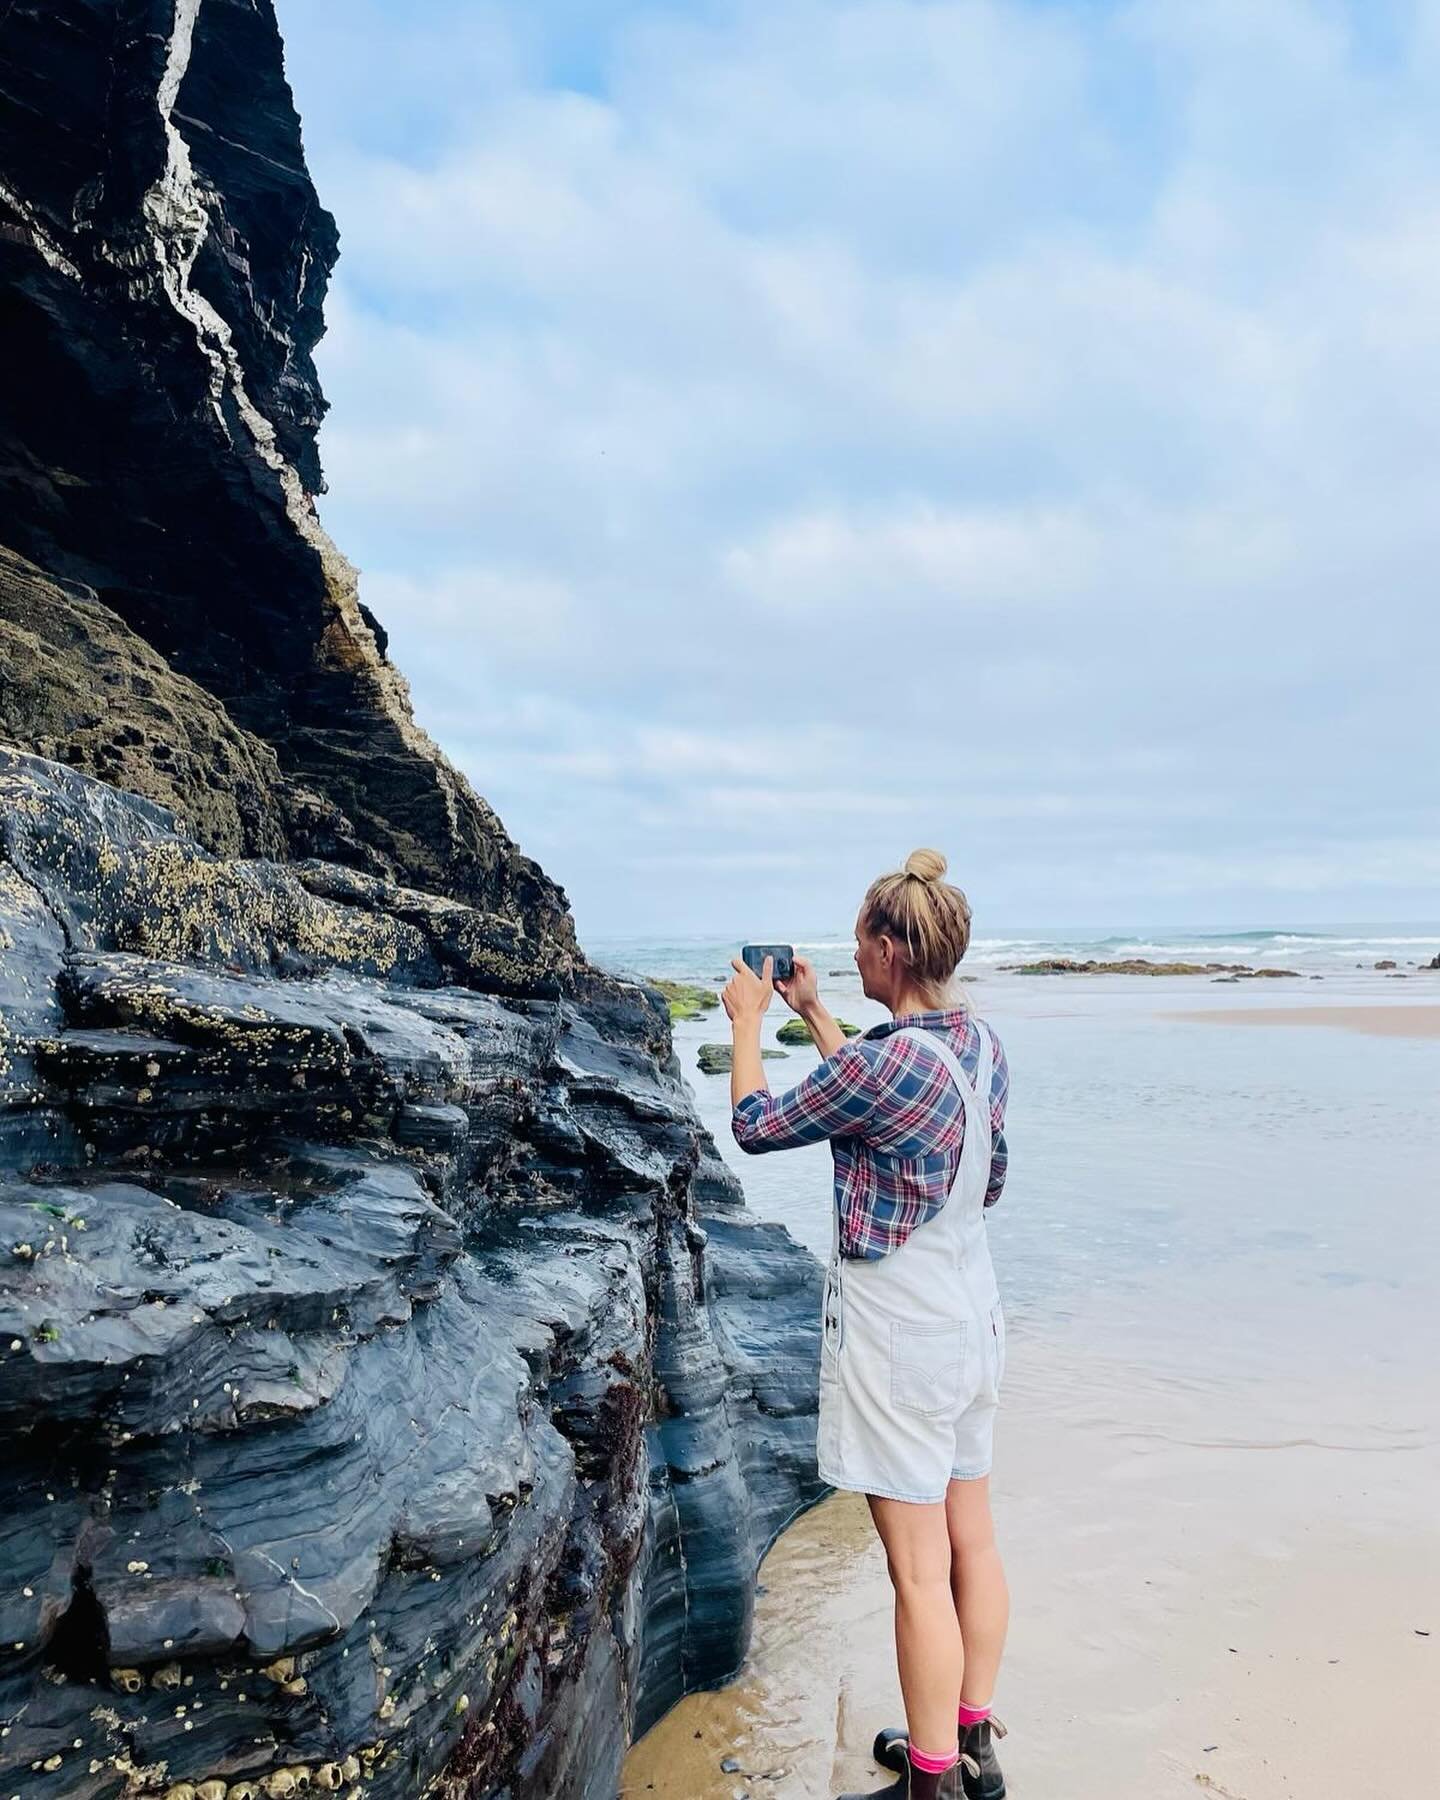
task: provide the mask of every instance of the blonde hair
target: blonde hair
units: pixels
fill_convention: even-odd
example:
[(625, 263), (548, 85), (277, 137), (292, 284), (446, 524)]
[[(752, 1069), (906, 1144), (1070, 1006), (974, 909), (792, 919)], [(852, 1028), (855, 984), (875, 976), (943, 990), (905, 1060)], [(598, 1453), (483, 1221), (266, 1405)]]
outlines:
[(908, 856), (902, 869), (877, 878), (868, 888), (860, 909), (859, 922), (868, 935), (887, 935), (897, 946), (915, 987), (944, 1003), (951, 1001), (955, 970), (969, 946), (972, 910), (963, 891), (943, 880), (948, 867), (945, 856), (933, 849), (917, 849)]

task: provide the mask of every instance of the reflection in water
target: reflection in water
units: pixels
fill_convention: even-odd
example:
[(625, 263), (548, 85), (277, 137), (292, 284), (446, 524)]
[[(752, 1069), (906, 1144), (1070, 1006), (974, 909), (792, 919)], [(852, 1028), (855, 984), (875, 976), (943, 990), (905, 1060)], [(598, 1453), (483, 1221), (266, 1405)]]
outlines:
[[(720, 1693), (692, 1696), (641, 1743), (628, 1759), (623, 1793), (729, 1800), (738, 1789), (808, 1800), (831, 1794), (839, 1750), (864, 1759), (876, 1729), (877, 1709), (889, 1719), (900, 1719), (898, 1687), (884, 1668), (891, 1635), (890, 1601), (883, 1560), (863, 1498), (836, 1495), (795, 1524), (768, 1556), (762, 1572), (753, 1655), (739, 1680)], [(865, 1692), (858, 1695), (849, 1672), (838, 1676), (837, 1647), (869, 1643), (876, 1654), (866, 1662)], [(739, 1771), (721, 1769), (726, 1760), (738, 1761)]]

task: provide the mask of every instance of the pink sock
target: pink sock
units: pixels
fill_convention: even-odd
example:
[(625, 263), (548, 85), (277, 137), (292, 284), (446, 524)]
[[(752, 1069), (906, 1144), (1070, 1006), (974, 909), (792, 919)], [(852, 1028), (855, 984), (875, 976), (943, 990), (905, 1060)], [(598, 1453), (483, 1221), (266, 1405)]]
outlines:
[(912, 1745), (909, 1748), (909, 1759), (914, 1769), (927, 1774), (937, 1774), (947, 1772), (958, 1760), (958, 1752), (953, 1748), (947, 1753), (936, 1755), (922, 1751)]
[(958, 1725), (963, 1729), (990, 1720), (992, 1708), (988, 1704), (982, 1707), (973, 1707), (961, 1702), (958, 1708)]

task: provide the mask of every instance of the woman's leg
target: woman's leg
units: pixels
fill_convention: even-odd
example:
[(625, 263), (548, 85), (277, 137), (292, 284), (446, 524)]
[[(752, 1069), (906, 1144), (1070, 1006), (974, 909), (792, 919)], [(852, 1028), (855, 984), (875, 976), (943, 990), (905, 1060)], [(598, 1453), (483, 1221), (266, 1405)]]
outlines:
[(868, 1497), (875, 1526), (884, 1546), (895, 1597), (895, 1632), (898, 1668), (912, 1746), (935, 1755), (953, 1751), (965, 1653), (951, 1585), (952, 1550), (945, 1503), (918, 1504)]
[(1009, 1597), (1004, 1571), (996, 1543), (989, 1496), (989, 1478), (954, 1480), (949, 1483), (945, 1508), (950, 1556), (950, 1580), (953, 1593), (953, 1606), (964, 1645), (962, 1703), (975, 1708), (990, 1705), (1003, 1650), (1009, 1618)]

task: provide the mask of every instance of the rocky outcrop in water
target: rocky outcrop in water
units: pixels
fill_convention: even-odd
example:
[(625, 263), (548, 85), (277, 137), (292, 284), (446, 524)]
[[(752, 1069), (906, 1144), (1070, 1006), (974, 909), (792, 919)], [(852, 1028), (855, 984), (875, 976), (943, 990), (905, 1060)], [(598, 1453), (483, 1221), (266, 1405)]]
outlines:
[[(733, 1062), (733, 1045), (708, 1043), (698, 1046), (696, 1065), (704, 1074), (730, 1073)], [(788, 1052), (763, 1046), (761, 1053), (762, 1060), (786, 1060)]]
[(1029, 975), (1108, 974), (1150, 976), (1166, 976), (1220, 974), (1239, 979), (1298, 978), (1298, 972), (1287, 968), (1216, 962), (1199, 963), (1180, 961), (1156, 962), (1138, 958), (1105, 961), (1092, 959), (1082, 961), (1068, 958), (1047, 958), (1025, 964), (1001, 965), (1001, 972)]
[(0, 900), (0, 1796), (261, 1800), (298, 1793), (609, 1798), (625, 1742), (690, 1687), (724, 1677), (744, 1654), (757, 1556), (789, 1515), (813, 1499), (818, 1269), (782, 1230), (754, 1221), (690, 1106), (660, 995), (588, 967), (563, 898), (420, 729), (352, 572), (317, 524), (319, 392), (311, 362), (336, 235), (307, 178), (270, 0), (17, 0), (0, 13), (0, 321), (7, 361), (0, 453), (0, 739)]

